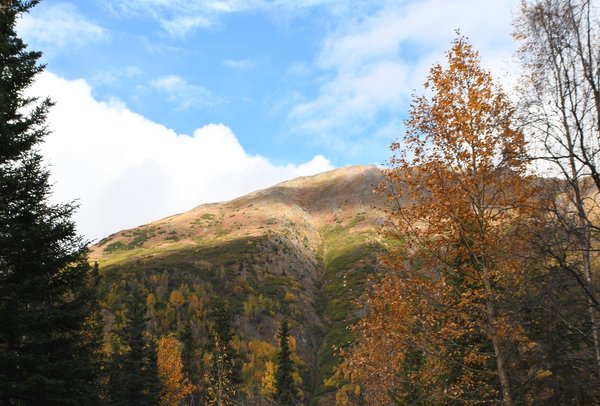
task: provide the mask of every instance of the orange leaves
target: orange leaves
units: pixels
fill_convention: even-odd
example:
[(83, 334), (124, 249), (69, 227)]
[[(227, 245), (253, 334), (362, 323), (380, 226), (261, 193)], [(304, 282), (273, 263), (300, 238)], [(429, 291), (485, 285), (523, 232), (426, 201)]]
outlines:
[(432, 68), (425, 86), (432, 91), (432, 97), (414, 97), (404, 141), (391, 144), (395, 155), (387, 172), (389, 209), (386, 236), (402, 240), (401, 248), (392, 249), (381, 259), (389, 273), (375, 284), (367, 299), (368, 312), (355, 329), (359, 342), (348, 352), (342, 369), (348, 378), (359, 384), (369, 404), (390, 404), (390, 392), (403, 403), (434, 403), (481, 401), (496, 402), (500, 393), (505, 403), (510, 404), (510, 394), (506, 348), (522, 338), (518, 324), (502, 308), (503, 298), (518, 293), (519, 273), (525, 268), (515, 254), (523, 249), (521, 241), (513, 234), (527, 217), (526, 207), (532, 193), (525, 177), (525, 142), (522, 134), (511, 125), (512, 110), (503, 91), (493, 84), (490, 74), (480, 68), (477, 54), (463, 38), (457, 38), (448, 54), (448, 67), (437, 65)]
[(342, 367), (342, 371), (347, 378), (364, 384), (365, 396), (369, 404), (389, 404), (388, 389), (399, 384), (396, 367), (404, 361), (406, 350), (409, 346), (412, 327), (415, 321), (415, 317), (409, 310), (409, 301), (414, 299), (404, 295), (409, 293), (404, 291), (402, 281), (396, 278), (386, 277), (382, 283), (375, 287), (373, 294), (369, 296), (369, 317), (363, 318), (356, 330), (359, 336), (358, 342), (349, 354), (345, 354), (346, 361)]
[[(478, 64), (478, 55), (463, 38), (458, 38), (448, 54), (449, 67), (445, 70), (439, 65), (434, 66), (426, 83), (435, 93), (432, 98), (418, 97), (413, 102), (410, 118), (406, 121), (408, 129), (404, 145), (407, 149), (403, 155), (410, 157), (410, 163), (417, 166), (437, 160), (441, 160), (453, 170), (458, 171), (475, 172), (479, 166), (491, 167), (504, 160), (503, 152), (509, 149), (513, 152), (513, 156), (524, 156), (524, 141), (521, 133), (509, 127), (512, 111), (502, 90), (493, 84), (489, 73), (481, 69)], [(511, 162), (514, 171), (523, 169), (519, 162)], [(391, 148), (396, 151), (400, 151), (400, 143)]]
[(175, 338), (171, 336), (161, 338), (158, 342), (157, 356), (158, 372), (161, 381), (163, 385), (163, 390), (161, 396), (161, 405), (168, 406), (179, 406), (182, 400), (193, 392), (194, 388), (183, 374), (183, 365), (181, 357), (181, 347), (179, 341)]

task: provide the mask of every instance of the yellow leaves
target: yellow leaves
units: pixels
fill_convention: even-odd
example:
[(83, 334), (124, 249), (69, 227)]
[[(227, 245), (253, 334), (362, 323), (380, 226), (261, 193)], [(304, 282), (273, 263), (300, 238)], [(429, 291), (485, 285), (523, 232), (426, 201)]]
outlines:
[(259, 340), (251, 340), (248, 345), (249, 355), (250, 359), (261, 358), (267, 358), (272, 356), (276, 351), (274, 346), (268, 342)]
[(153, 308), (155, 306), (156, 302), (156, 298), (154, 294), (155, 293), (149, 293), (146, 300), (147, 304), (147, 305), (149, 308)]
[(296, 302), (296, 298), (294, 294), (290, 292), (286, 292), (284, 297), (284, 301), (287, 303), (292, 303)]
[(289, 336), (288, 337), (288, 342), (292, 353), (295, 353), (297, 350), (297, 342), (295, 337), (291, 335)]
[[(369, 317), (363, 319), (361, 324), (355, 331), (359, 337), (357, 345), (345, 354), (345, 361), (341, 368), (342, 374), (354, 382), (363, 384), (364, 394), (369, 404), (389, 404), (388, 389), (398, 383), (397, 366), (403, 363), (414, 332), (414, 327), (421, 319), (414, 318), (410, 308), (416, 298), (414, 294), (420, 287), (417, 283), (410, 286), (406, 285), (404, 280), (389, 276), (376, 286), (374, 291), (369, 297)], [(347, 404), (352, 386), (348, 386), (338, 400), (337, 404)], [(425, 317), (425, 312), (420, 315)]]
[(163, 388), (161, 396), (161, 405), (168, 406), (178, 406), (184, 398), (193, 392), (194, 388), (183, 374), (183, 364), (181, 358), (181, 346), (178, 340), (172, 336), (163, 337), (158, 341), (157, 358), (158, 372)]
[[(485, 164), (487, 162), (502, 159), (502, 155), (507, 145), (520, 151), (513, 156), (521, 155), (524, 150), (522, 133), (510, 128), (510, 120), (505, 119), (513, 114), (505, 95), (492, 81), (490, 74), (479, 67), (478, 55), (463, 38), (458, 38), (449, 53), (449, 65), (446, 70), (439, 65), (432, 67), (426, 86), (433, 90), (434, 96), (430, 99), (419, 97), (413, 100), (410, 118), (407, 121), (407, 132), (403, 143), (396, 143), (391, 146), (393, 150), (407, 149), (403, 156), (410, 156), (410, 163), (417, 165), (426, 164), (438, 159), (454, 165), (456, 169)], [(518, 167), (518, 162), (511, 163)]]
[(276, 382), (275, 377), (275, 364), (268, 360), (265, 364), (265, 370), (261, 380), (261, 394), (269, 399), (273, 396), (276, 391), (275, 382)]
[(185, 304), (185, 298), (183, 294), (177, 289), (176, 289), (171, 292), (169, 299), (169, 302), (176, 308), (178, 308)]
[(251, 340), (248, 344), (247, 362), (242, 365), (242, 373), (252, 384), (259, 388), (262, 394), (269, 397), (275, 392), (275, 366), (274, 362), (276, 358), (277, 348), (268, 342), (259, 340)]
[(358, 385), (350, 384), (346, 384), (341, 387), (336, 393), (335, 404), (337, 406), (350, 406), (356, 404), (354, 400), (356, 397), (357, 399), (361, 392), (361, 387)]
[[(476, 351), (470, 351), (463, 357), (463, 361), (465, 365), (476, 366), (485, 366), (489, 361), (491, 357), (492, 359), (492, 354), (487, 354)], [(468, 378), (464, 377), (471, 382), (474, 382), (474, 376), (468, 376)]]

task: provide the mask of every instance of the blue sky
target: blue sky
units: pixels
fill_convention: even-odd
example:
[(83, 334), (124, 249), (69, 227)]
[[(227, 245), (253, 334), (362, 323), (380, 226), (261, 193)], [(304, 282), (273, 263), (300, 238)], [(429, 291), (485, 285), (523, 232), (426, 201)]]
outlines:
[(492, 70), (499, 81), (509, 86), (516, 73), (511, 58), (514, 47), (511, 35), (511, 20), (518, 10), (519, 0), (406, 0), (382, 1), (304, 0), (44, 0), (18, 23), (18, 31), (32, 47), (43, 51), (47, 69), (31, 91), (35, 94), (48, 95), (57, 103), (48, 121), (53, 132), (42, 149), (52, 170), (56, 199), (61, 201), (77, 199), (81, 207), (76, 218), (81, 232), (91, 239), (185, 210), (199, 204), (228, 199), (286, 179), (351, 164), (383, 164), (389, 157), (389, 143), (401, 135), (412, 92), (419, 92), (431, 64), (442, 61), (457, 28), (481, 51), (483, 65)]

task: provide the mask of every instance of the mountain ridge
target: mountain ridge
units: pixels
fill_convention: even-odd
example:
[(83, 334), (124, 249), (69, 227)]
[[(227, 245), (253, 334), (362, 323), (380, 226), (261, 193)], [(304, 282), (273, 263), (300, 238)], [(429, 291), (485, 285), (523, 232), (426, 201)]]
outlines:
[[(293, 210), (302, 210), (303, 214), (316, 218), (318, 226), (330, 223), (343, 206), (359, 204), (358, 210), (366, 211), (375, 206), (382, 207), (383, 200), (374, 194), (374, 189), (383, 179), (381, 172), (375, 165), (356, 165), (336, 169), (309, 176), (295, 178), (236, 198), (228, 201), (202, 204), (182, 213), (172, 215), (129, 229), (118, 231), (103, 239), (91, 247), (90, 260), (102, 264), (108, 259), (110, 252), (119, 250), (106, 249), (106, 243), (127, 240), (127, 233), (149, 228), (163, 226), (171, 228), (165, 241), (178, 242), (183, 239), (172, 231), (181, 226), (183, 235), (206, 234), (183, 227), (184, 222), (194, 223), (191, 228), (198, 226), (209, 226), (217, 216), (227, 210), (234, 211), (234, 215), (229, 214), (229, 219), (242, 215), (250, 214), (251, 218), (243, 224), (247, 233), (252, 230), (253, 234), (261, 234), (254, 226), (267, 228), (275, 222), (277, 215), (286, 214), (297, 218), (299, 213)], [(261, 213), (248, 213), (243, 210), (244, 206), (251, 208), (257, 203), (263, 203), (269, 199), (271, 212), (266, 218), (261, 218)], [(230, 239), (239, 236), (232, 224), (226, 224), (222, 233), (227, 233)], [(141, 246), (147, 243), (148, 238), (138, 235), (138, 241), (134, 241), (132, 246)], [(287, 211), (278, 206), (279, 204), (291, 206)], [(233, 219), (237, 228), (243, 225)], [(232, 223), (224, 218), (225, 223)]]

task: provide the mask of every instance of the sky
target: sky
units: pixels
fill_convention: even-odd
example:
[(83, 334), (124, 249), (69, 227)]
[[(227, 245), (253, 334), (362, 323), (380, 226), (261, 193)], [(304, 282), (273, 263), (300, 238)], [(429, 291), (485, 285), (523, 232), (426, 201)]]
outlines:
[(520, 0), (76, 0), (45, 0), (18, 21), (17, 32), (33, 49), (42, 51), (46, 68), (28, 93), (55, 101), (47, 121), (52, 133), (40, 148), (50, 168), (55, 202), (77, 202), (79, 208), (75, 218), (79, 232), (92, 241), (115, 232), (187, 210), (204, 203), (227, 200), (285, 180), (348, 165), (365, 164), (383, 165), (390, 157), (389, 145), (394, 139), (401, 138), (412, 95), (421, 93), (429, 68), (435, 63), (442, 63), (458, 28), (480, 52), (483, 66), (491, 70), (495, 78), (509, 88), (515, 80), (514, 45), (511, 33)]

